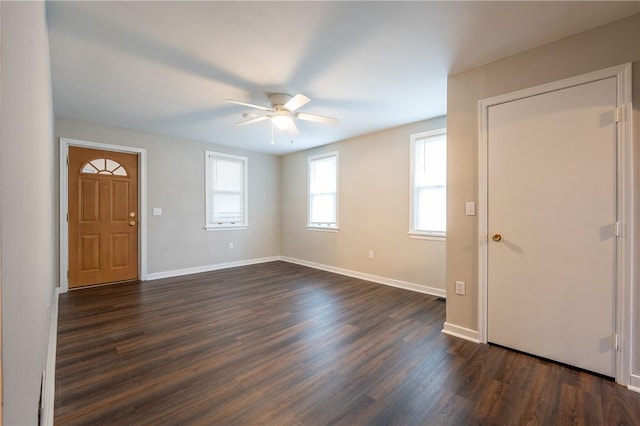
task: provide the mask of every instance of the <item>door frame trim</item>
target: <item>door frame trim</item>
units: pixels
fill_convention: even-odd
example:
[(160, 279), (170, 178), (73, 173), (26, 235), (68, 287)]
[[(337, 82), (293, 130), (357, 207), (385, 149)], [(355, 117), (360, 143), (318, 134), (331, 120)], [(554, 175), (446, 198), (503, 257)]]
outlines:
[(65, 293), (69, 290), (69, 286), (67, 273), (69, 261), (68, 248), (68, 223), (66, 219), (68, 207), (68, 175), (67, 158), (70, 146), (74, 146), (95, 149), (134, 154), (138, 154), (138, 182), (139, 224), (140, 231), (138, 237), (138, 279), (142, 281), (147, 280), (147, 212), (146, 149), (134, 147), (101, 143), (61, 137), (59, 145), (60, 150), (59, 161), (59, 264), (60, 293)]
[[(634, 257), (635, 245), (633, 240), (635, 228), (633, 211), (634, 207), (634, 185), (633, 156), (632, 115), (631, 62), (620, 65), (562, 80), (481, 100), (478, 103), (478, 133), (479, 137), (478, 160), (478, 298), (478, 334), (481, 343), (487, 343), (488, 303), (488, 127), (488, 110), (492, 106), (613, 77), (617, 78), (617, 89), (618, 107), (622, 107), (622, 118), (618, 124), (616, 133), (617, 145), (617, 210), (618, 220), (622, 225), (622, 231), (617, 243), (617, 262), (615, 290), (615, 332), (619, 337), (621, 343), (615, 357), (615, 379), (617, 383), (628, 386), (631, 380), (632, 322), (631, 316), (632, 296), (635, 282)], [(635, 289), (637, 295), (640, 289)]]

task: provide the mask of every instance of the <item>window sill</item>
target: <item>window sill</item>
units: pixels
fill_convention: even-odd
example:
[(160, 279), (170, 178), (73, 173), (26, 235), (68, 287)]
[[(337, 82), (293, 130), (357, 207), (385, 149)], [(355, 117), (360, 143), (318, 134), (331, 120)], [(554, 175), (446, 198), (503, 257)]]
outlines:
[(445, 242), (446, 242), (446, 235), (437, 235), (412, 231), (411, 230), (408, 234), (409, 238), (415, 239), (426, 240)]
[(338, 232), (340, 228), (338, 227), (325, 227), (319, 226), (307, 225), (307, 230), (311, 231), (330, 232)]
[(203, 228), (207, 231), (224, 231), (241, 230), (245, 230), (249, 228), (249, 226), (247, 225), (240, 225), (236, 226), (231, 225), (227, 226), (206, 226)]

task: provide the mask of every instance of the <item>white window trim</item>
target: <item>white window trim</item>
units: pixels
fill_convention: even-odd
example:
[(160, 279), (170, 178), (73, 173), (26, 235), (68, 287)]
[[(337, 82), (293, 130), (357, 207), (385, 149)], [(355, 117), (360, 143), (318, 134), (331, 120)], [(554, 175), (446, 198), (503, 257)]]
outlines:
[[(248, 229), (249, 225), (248, 210), (248, 157), (232, 155), (208, 150), (205, 153), (205, 206), (204, 229), (208, 231), (239, 230)], [(242, 161), (243, 163), (243, 184), (244, 220), (242, 223), (234, 224), (226, 224), (214, 225), (208, 224), (208, 210), (210, 193), (209, 186), (210, 178), (212, 171), (210, 157), (227, 158)]]
[(411, 231), (407, 233), (409, 237), (409, 238), (421, 240), (425, 240), (438, 241), (446, 242), (446, 234), (440, 235), (437, 234), (433, 232), (431, 233), (415, 231)]
[(305, 228), (310, 231), (331, 232), (337, 232), (341, 229), (340, 228), (336, 226), (328, 226), (330, 225), (325, 226), (309, 224)]
[[(339, 193), (338, 195), (339, 187), (339, 151), (333, 151), (325, 153), (311, 156), (308, 157), (307, 168), (307, 222), (306, 229), (312, 231), (318, 231), (335, 232), (339, 231)], [(336, 221), (335, 225), (323, 225), (315, 223), (311, 223), (311, 204), (310, 181), (311, 162), (315, 160), (331, 157), (336, 157), (336, 198), (335, 202), (336, 214)]]
[(426, 138), (442, 135), (446, 135), (448, 129), (444, 128), (440, 128), (434, 130), (417, 133), (410, 136), (410, 175), (409, 192), (410, 196), (409, 215), (409, 230), (408, 234), (409, 238), (436, 241), (446, 241), (446, 232), (426, 231), (417, 230), (414, 228), (416, 209), (414, 197), (414, 164), (415, 146), (417, 141)]

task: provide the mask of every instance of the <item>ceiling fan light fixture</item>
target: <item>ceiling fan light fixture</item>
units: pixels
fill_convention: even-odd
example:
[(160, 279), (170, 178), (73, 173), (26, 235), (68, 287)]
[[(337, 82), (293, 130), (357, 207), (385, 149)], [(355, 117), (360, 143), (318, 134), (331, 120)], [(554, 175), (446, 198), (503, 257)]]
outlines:
[(292, 122), (292, 118), (288, 116), (283, 114), (276, 114), (271, 117), (272, 119), (272, 123), (279, 129), (287, 129), (291, 126)]

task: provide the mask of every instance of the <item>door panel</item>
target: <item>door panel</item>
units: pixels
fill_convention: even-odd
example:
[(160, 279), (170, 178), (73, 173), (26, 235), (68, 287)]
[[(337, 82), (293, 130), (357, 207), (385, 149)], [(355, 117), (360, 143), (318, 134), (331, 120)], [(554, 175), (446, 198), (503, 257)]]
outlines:
[(80, 199), (79, 203), (80, 207), (80, 223), (87, 223), (91, 222), (95, 223), (99, 222), (100, 200), (99, 193), (100, 195), (100, 183), (98, 179), (80, 179), (81, 188), (78, 195)]
[[(611, 340), (614, 330), (614, 302), (616, 251), (616, 134), (612, 111), (616, 108), (616, 78), (611, 78), (489, 107), (488, 170), (488, 341), (610, 376), (614, 376), (614, 353)], [(501, 234), (502, 240), (498, 242), (492, 240), (493, 234)]]
[(138, 252), (137, 155), (75, 147), (69, 147), (69, 287), (75, 287), (121, 281), (133, 280), (138, 277)]
[(111, 264), (112, 268), (120, 268), (129, 266), (128, 259), (129, 261), (129, 237), (128, 233), (121, 233), (119, 234), (112, 234), (112, 246), (111, 248), (112, 260)]
[(81, 262), (81, 272), (94, 271), (100, 271), (100, 235), (94, 235), (86, 234), (80, 236), (81, 242), (80, 252), (82, 257)]
[(129, 213), (132, 211), (128, 203), (129, 199), (129, 182), (126, 182), (114, 180), (112, 183), (112, 199), (113, 201), (111, 205), (111, 220), (115, 222), (120, 222), (129, 221)]

